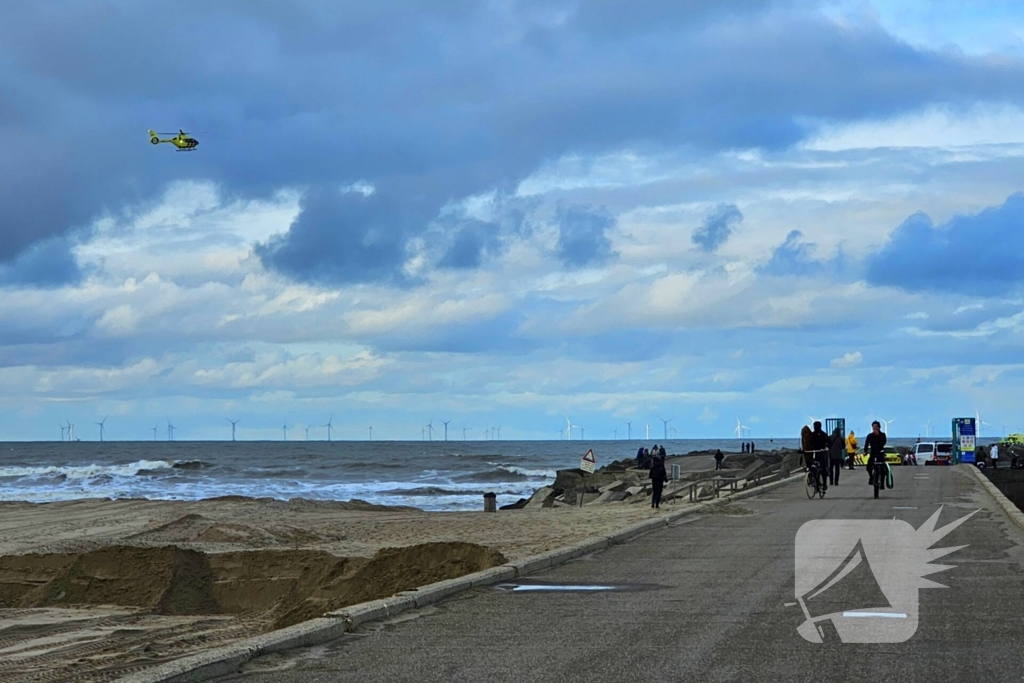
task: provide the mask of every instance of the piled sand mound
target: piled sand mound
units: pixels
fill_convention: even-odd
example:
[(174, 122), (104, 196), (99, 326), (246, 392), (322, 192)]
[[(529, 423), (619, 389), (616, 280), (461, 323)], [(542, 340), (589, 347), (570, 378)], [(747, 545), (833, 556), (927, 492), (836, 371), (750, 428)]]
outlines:
[(109, 605), (142, 607), (157, 614), (215, 614), (219, 612), (212, 590), (214, 579), (207, 556), (203, 553), (170, 546), (159, 548), (140, 548), (116, 546), (81, 554), (31, 555), (0, 558), (0, 607), (32, 607), (86, 605)]
[(379, 550), (372, 558), (341, 558), (322, 551), (271, 550), (209, 554), (173, 546), (154, 548), (115, 546), (80, 554), (55, 554), (0, 557), (0, 607), (62, 607), (96, 605), (138, 607), (159, 615), (198, 615), (207, 614), (260, 615), (267, 627), (281, 628), (345, 606), (390, 595), (436, 581), (453, 578), (505, 563), (505, 558), (497, 551), (470, 543), (431, 543), (414, 546)]

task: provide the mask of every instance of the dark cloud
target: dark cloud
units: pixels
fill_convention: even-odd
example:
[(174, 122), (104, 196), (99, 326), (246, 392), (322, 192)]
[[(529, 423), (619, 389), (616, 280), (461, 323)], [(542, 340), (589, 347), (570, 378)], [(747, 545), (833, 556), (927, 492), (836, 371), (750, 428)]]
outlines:
[(306, 194), (301, 203), (301, 212), (285, 235), (275, 235), (265, 243), (257, 244), (254, 250), (266, 265), (296, 278), (334, 285), (354, 282), (381, 281), (404, 282), (402, 267), (406, 258), (404, 238), (428, 216), (422, 207), (404, 198), (377, 191), (369, 195), (356, 191), (344, 191), (336, 188), (317, 188)]
[[(784, 148), (807, 135), (806, 120), (844, 121), (889, 115), (934, 103), (1024, 100), (1024, 68), (1019, 63), (916, 50), (871, 25), (841, 27), (810, 11), (764, 11), (760, 2), (695, 3), (639, 0), (626, 8), (606, 2), (512, 3), (298, 0), (292, 3), (109, 0), (105, 2), (17, 3), (5, 9), (0, 35), (0, 260), (8, 263), (35, 242), (87, 225), (96, 216), (157, 195), (170, 180), (206, 178), (219, 182), (228, 196), (263, 196), (283, 186), (321, 186), (367, 180), (400, 204), (395, 208), (324, 207), (312, 199), (290, 233), (260, 248), (265, 263), (296, 278), (332, 282), (390, 278), (403, 241), (422, 233), (448, 202), (518, 181), (544, 161), (569, 153), (599, 152), (630, 147), (654, 149), (688, 147), (700, 153), (740, 147)], [(183, 154), (148, 144), (144, 131), (181, 128), (201, 138), (198, 152)], [(466, 234), (449, 263), (471, 263), (475, 237)], [(340, 238), (316, 226), (343, 225)]]
[(867, 279), (871, 284), (897, 287), (909, 291), (938, 291), (990, 296), (1004, 294), (1024, 283), (1024, 193), (1012, 194), (1001, 206), (991, 207), (975, 215), (959, 215), (936, 227), (925, 213), (913, 214), (899, 226), (882, 249), (867, 259)]
[(851, 275), (849, 259), (841, 248), (832, 259), (815, 258), (816, 244), (805, 240), (802, 231), (792, 230), (787, 235), (783, 243), (774, 250), (770, 259), (767, 263), (758, 268), (759, 272), (767, 275), (780, 276), (826, 276), (833, 279)]
[(67, 239), (56, 237), (35, 243), (22, 252), (12, 261), (6, 264), (0, 264), (0, 286), (11, 285), (44, 288), (57, 287), (69, 284), (76, 284), (82, 280), (83, 273)]
[(615, 218), (603, 211), (589, 207), (559, 208), (555, 218), (559, 228), (557, 251), (559, 258), (568, 265), (579, 267), (604, 263), (611, 257), (611, 245), (606, 231), (615, 225)]
[(500, 246), (498, 235), (499, 225), (477, 221), (470, 221), (461, 225), (456, 234), (453, 242), (438, 265), (442, 268), (465, 269), (479, 266), (484, 253), (496, 251)]
[(692, 236), (693, 243), (706, 252), (713, 252), (726, 241), (731, 234), (734, 226), (743, 221), (743, 216), (739, 209), (733, 204), (720, 204), (705, 220), (700, 228), (695, 231)]

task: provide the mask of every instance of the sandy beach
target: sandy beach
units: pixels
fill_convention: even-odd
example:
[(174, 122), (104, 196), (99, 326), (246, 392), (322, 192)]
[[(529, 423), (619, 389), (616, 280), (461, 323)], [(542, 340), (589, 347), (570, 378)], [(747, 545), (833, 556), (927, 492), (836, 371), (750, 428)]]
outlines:
[(169, 659), (321, 615), (326, 611), (511, 561), (606, 533), (658, 513), (645, 505), (613, 505), (478, 512), (425, 512), (415, 509), (385, 508), (358, 502), (280, 501), (263, 499), (225, 498), (190, 502), (82, 500), (48, 504), (0, 503), (0, 678), (8, 683), (51, 680), (106, 681)]

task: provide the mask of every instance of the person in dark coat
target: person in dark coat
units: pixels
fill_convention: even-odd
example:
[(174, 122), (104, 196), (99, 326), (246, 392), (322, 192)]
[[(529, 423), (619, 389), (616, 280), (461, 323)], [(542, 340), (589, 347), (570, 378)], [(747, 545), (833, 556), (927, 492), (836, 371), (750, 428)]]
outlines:
[(723, 464), (724, 456), (721, 450), (716, 450), (714, 457), (716, 463), (715, 470), (721, 470)]
[(829, 483), (832, 485), (837, 485), (839, 481), (840, 471), (842, 468), (846, 443), (841, 429), (837, 427), (832, 434), (829, 450)]
[(643, 468), (644, 453), (644, 449), (641, 445), (638, 449), (637, 455), (636, 453), (637, 468)]
[(823, 490), (827, 490), (828, 478), (824, 476), (829, 470), (829, 453), (831, 441), (827, 433), (824, 432), (820, 421), (815, 421), (813, 426), (814, 428), (811, 434), (811, 448), (814, 458), (819, 462), (821, 477), (821, 486)]
[(665, 466), (665, 459), (659, 456), (653, 458), (649, 476), (652, 482), (652, 508), (660, 508), (661, 498), (665, 482), (667, 479), (667, 472)]

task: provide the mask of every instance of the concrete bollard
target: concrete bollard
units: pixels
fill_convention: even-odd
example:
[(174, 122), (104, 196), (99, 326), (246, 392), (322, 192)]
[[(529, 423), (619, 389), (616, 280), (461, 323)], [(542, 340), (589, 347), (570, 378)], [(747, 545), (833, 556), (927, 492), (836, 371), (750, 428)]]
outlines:
[(492, 492), (484, 493), (484, 512), (497, 512), (496, 499), (496, 494)]

